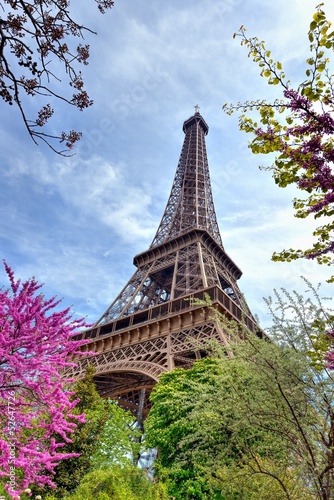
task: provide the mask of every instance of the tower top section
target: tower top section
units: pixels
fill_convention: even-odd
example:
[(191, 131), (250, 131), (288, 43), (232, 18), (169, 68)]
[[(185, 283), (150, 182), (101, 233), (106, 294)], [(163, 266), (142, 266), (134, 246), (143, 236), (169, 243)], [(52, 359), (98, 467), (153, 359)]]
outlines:
[(196, 110), (194, 115), (185, 121), (183, 125), (183, 132), (186, 134), (189, 127), (193, 126), (195, 122), (203, 129), (204, 135), (208, 135), (209, 128), (203, 117), (200, 114), (198, 110), (198, 106), (194, 106)]
[(221, 247), (222, 242), (217, 221), (213, 200), (205, 140), (209, 127), (199, 112), (199, 108), (195, 105), (195, 113), (183, 123), (183, 130), (185, 137), (171, 192), (165, 210), (158, 229), (150, 248), (160, 245), (193, 229), (205, 230)]

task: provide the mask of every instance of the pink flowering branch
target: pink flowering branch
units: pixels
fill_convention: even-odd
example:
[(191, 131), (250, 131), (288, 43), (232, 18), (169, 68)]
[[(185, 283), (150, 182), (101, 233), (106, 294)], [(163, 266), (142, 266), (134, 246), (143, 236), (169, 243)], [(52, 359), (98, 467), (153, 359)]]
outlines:
[(0, 474), (10, 495), (14, 498), (31, 484), (55, 486), (46, 471), (53, 473), (58, 461), (78, 455), (61, 453), (61, 448), (68, 442), (78, 423), (84, 422), (84, 415), (75, 415), (72, 411), (78, 401), (71, 401), (72, 392), (67, 388), (70, 381), (63, 378), (62, 373), (64, 368), (75, 365), (71, 360), (73, 355), (82, 354), (80, 348), (86, 341), (72, 339), (79, 331), (87, 326), (84, 319), (73, 319), (68, 308), (61, 311), (56, 310), (59, 303), (55, 298), (47, 299), (41, 293), (42, 286), (32, 278), (22, 283), (16, 279), (10, 267), (5, 262), (5, 268), (10, 284), (10, 289), (0, 289), (0, 427), (1, 431), (0, 444)]
[[(274, 170), (274, 176), (278, 185), (284, 188), (288, 175), (291, 180), (291, 171), (293, 167), (294, 181), (299, 189), (311, 194), (307, 201), (301, 200), (295, 200), (294, 205), (297, 210), (297, 216), (302, 218), (312, 213), (317, 220), (321, 215), (334, 215), (334, 172), (333, 168), (334, 150), (331, 139), (334, 133), (334, 120), (331, 114), (326, 110), (315, 111), (313, 102), (295, 90), (289, 88), (284, 90), (283, 94), (286, 100), (284, 106), (289, 114), (293, 114), (293, 126), (282, 128), (278, 135), (270, 122), (266, 129), (258, 128), (254, 131), (257, 138), (261, 141), (273, 144), (273, 150), (279, 154), (275, 163), (278, 168)], [(333, 236), (326, 234), (327, 240), (322, 238), (321, 245), (307, 252), (306, 258), (313, 259), (333, 252), (334, 248)]]
[[(312, 217), (323, 223), (312, 232), (315, 239), (310, 248), (283, 250), (272, 255), (274, 261), (290, 261), (301, 258), (316, 259), (319, 264), (334, 265), (334, 170), (334, 74), (330, 64), (334, 48), (334, 32), (332, 26), (320, 4), (313, 15), (308, 33), (310, 55), (306, 60), (305, 75), (301, 83), (293, 87), (287, 78), (281, 62), (273, 58), (265, 43), (256, 37), (248, 37), (243, 25), (235, 35), (248, 50), (248, 55), (259, 67), (261, 76), (272, 86), (277, 85), (281, 94), (271, 102), (261, 99), (223, 105), (224, 111), (230, 115), (237, 111), (243, 112), (239, 118), (239, 129), (254, 136), (249, 145), (254, 154), (275, 154), (274, 164), (264, 169), (272, 171), (275, 182), (281, 188), (293, 185), (302, 192), (302, 197), (292, 200), (296, 218)], [(328, 281), (334, 281), (333, 275)]]

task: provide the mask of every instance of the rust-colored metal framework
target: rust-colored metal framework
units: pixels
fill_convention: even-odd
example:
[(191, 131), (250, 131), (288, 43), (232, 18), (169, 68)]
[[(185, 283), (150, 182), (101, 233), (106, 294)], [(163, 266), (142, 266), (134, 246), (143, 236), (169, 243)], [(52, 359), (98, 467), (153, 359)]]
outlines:
[(72, 375), (78, 378), (83, 376), (87, 364), (94, 364), (96, 371), (95, 378), (99, 392), (105, 397), (117, 398), (123, 406), (129, 408), (141, 418), (149, 409), (149, 394), (160, 374), (176, 367), (189, 368), (195, 359), (202, 356), (207, 341), (214, 338), (226, 346), (230, 343), (227, 334), (213, 318), (208, 308), (193, 303), (193, 298), (204, 299), (205, 293), (210, 297), (214, 307), (224, 315), (246, 325), (249, 330), (255, 333), (259, 330), (237, 284), (241, 271), (224, 250), (217, 221), (213, 200), (205, 142), (208, 126), (196, 108), (195, 114), (183, 123), (185, 137), (170, 196), (158, 230), (148, 250), (134, 257), (135, 273), (95, 325), (80, 336), (92, 340), (84, 349), (97, 352), (96, 356), (81, 359), (77, 368), (72, 371)]

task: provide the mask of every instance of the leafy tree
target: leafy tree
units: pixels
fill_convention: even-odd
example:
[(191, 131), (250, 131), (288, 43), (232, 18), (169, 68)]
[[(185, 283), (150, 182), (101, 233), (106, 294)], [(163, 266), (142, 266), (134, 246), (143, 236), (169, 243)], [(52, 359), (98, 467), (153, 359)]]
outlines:
[[(238, 494), (237, 498), (261, 498), (260, 492), (269, 487), (270, 494), (278, 490), (277, 498), (288, 498), (282, 488), (287, 488), (286, 482), (282, 480), (292, 462), (283, 460), (287, 454), (285, 445), (271, 429), (272, 422), (265, 422), (268, 428), (254, 427), (245, 406), (245, 393), (249, 392), (253, 394), (256, 385), (260, 382), (257, 377), (246, 368), (245, 363), (239, 360), (215, 359), (198, 360), (190, 371), (178, 369), (162, 377), (152, 397), (154, 405), (146, 423), (146, 430), (149, 442), (159, 448), (159, 457), (156, 465), (158, 477), (166, 481), (169, 486), (169, 493), (177, 499), (213, 499), (234, 498), (232, 494)], [(245, 482), (245, 477), (260, 476), (260, 470), (264, 476), (254, 484), (254, 478)], [(271, 482), (265, 475), (265, 469), (270, 466)], [(293, 480), (293, 488), (298, 482), (298, 476)], [(240, 479), (244, 484), (240, 489)], [(263, 419), (263, 413), (257, 417)], [(232, 478), (238, 478), (238, 482)]]
[[(130, 413), (125, 411), (114, 402), (102, 398), (97, 391), (93, 378), (95, 370), (92, 366), (88, 366), (84, 379), (74, 383), (72, 399), (79, 401), (73, 411), (74, 414), (81, 414), (85, 415), (85, 421), (78, 424), (71, 438), (71, 442), (66, 444), (62, 451), (74, 456), (58, 465), (52, 478), (52, 482), (56, 484), (56, 490), (47, 489), (54, 497), (62, 499), (78, 487), (83, 477), (93, 469), (102, 465), (109, 466), (117, 464), (131, 465), (132, 452), (136, 454), (136, 438), (140, 433), (134, 425), (135, 419)], [(32, 488), (34, 493), (43, 496), (46, 489)]]
[(68, 309), (59, 312), (54, 309), (60, 304), (54, 298), (46, 299), (40, 292), (41, 286), (32, 278), (23, 283), (15, 279), (14, 274), (5, 262), (6, 272), (10, 282), (10, 290), (0, 289), (0, 410), (0, 475), (10, 494), (14, 496), (33, 483), (41, 485), (53, 483), (44, 471), (53, 472), (56, 465), (62, 460), (73, 455), (61, 451), (63, 445), (70, 441), (70, 437), (79, 422), (83, 422), (83, 415), (73, 409), (79, 401), (71, 399), (71, 392), (65, 389), (68, 381), (63, 378), (61, 371), (67, 366), (72, 365), (71, 356), (79, 353), (79, 346), (86, 342), (72, 340), (78, 329), (86, 326), (83, 319), (73, 320)]
[[(79, 381), (73, 386), (72, 393), (72, 398), (79, 401), (72, 413), (82, 413), (85, 417), (83, 422), (79, 423), (71, 437), (71, 441), (62, 450), (74, 457), (58, 465), (52, 478), (52, 482), (56, 485), (56, 489), (53, 494), (58, 498), (62, 498), (77, 487), (83, 477), (91, 468), (92, 462), (91, 458), (99, 445), (99, 440), (103, 431), (104, 426), (109, 416), (107, 402), (101, 398), (97, 391), (93, 381), (94, 371), (93, 367), (88, 367), (84, 379)], [(35, 488), (33, 493), (43, 495), (44, 489), (42, 490)]]
[[(290, 293), (286, 290), (282, 290), (284, 301), (278, 292), (274, 290), (274, 299), (270, 297), (265, 301), (273, 319), (273, 325), (271, 328), (271, 335), (279, 344), (292, 345), (297, 349), (301, 348), (306, 353), (313, 368), (320, 371), (327, 368), (334, 369), (333, 357), (334, 358), (333, 346), (334, 328), (334, 320), (333, 309), (328, 306), (326, 308), (324, 303), (333, 300), (329, 297), (320, 297), (320, 284), (315, 288), (307, 279), (303, 278), (309, 295), (305, 297), (295, 292)], [(292, 310), (295, 314), (290, 314)], [(299, 327), (303, 324), (303, 328)]]
[[(168, 497), (165, 485), (161, 483), (153, 483), (146, 475), (144, 471), (129, 465), (125, 466), (120, 466), (114, 465), (111, 467), (100, 469), (95, 469), (84, 476), (75, 491), (70, 494), (65, 496), (66, 500), (108, 500), (111, 498), (115, 500), (167, 500)], [(31, 490), (28, 490), (20, 496), (21, 500), (28, 500), (32, 498), (36, 500), (57, 500), (58, 497), (51, 493), (47, 494), (44, 492), (38, 495), (32, 494)], [(0, 484), (0, 498), (2, 494), (5, 499), (9, 498)]]
[(231, 343), (228, 356), (219, 346), (213, 347), (211, 358), (196, 361), (192, 369), (187, 371), (180, 369), (162, 375), (152, 394), (153, 406), (145, 425), (149, 445), (159, 447), (159, 456), (156, 466), (158, 477), (167, 482), (170, 494), (177, 499), (291, 499), (329, 499), (333, 497), (334, 461), (333, 441), (334, 425), (334, 380), (324, 364), (316, 363), (310, 355), (313, 349), (317, 325), (322, 316), (315, 303), (296, 294), (284, 292), (267, 301), (273, 314), (273, 327), (270, 332), (275, 342), (259, 339), (244, 331), (245, 342), (235, 335), (235, 326), (223, 321), (222, 326), (236, 341)]
[[(84, 83), (82, 75), (78, 68), (78, 63), (88, 64), (89, 52), (89, 45), (75, 42), (77, 38), (83, 40), (85, 32), (93, 33), (90, 29), (75, 21), (70, 12), (70, 0), (64, 0), (3, 0), (1, 4), (0, 23), (0, 95), (4, 101), (10, 105), (17, 104), (24, 123), (32, 139), (36, 143), (38, 139), (44, 141), (56, 152), (52, 142), (57, 139), (64, 143), (68, 149), (80, 138), (81, 134), (75, 131), (63, 132), (59, 135), (54, 135), (49, 132), (45, 132), (43, 128), (54, 113), (51, 104), (46, 102), (37, 113), (37, 117), (31, 119), (26, 115), (25, 102), (25, 97), (41, 96), (50, 100), (59, 99), (81, 110), (93, 104), (84, 88)], [(71, 95), (58, 91), (58, 82), (62, 79), (59, 70), (59, 63), (67, 79)], [(114, 2), (110, 0), (95, 0), (101, 14), (113, 6)]]
[(127, 466), (131, 465), (138, 454), (140, 454), (141, 447), (141, 438), (143, 434), (142, 430), (138, 428), (135, 417), (131, 413), (120, 408), (117, 403), (110, 401), (107, 403), (108, 411), (108, 419), (105, 424), (95, 453), (92, 457), (92, 465), (94, 468), (109, 467), (116, 465)]
[[(334, 241), (333, 237), (334, 225), (333, 219), (334, 211), (334, 176), (332, 166), (334, 158), (334, 89), (333, 74), (330, 67), (330, 57), (334, 48), (334, 32), (320, 4), (314, 14), (308, 34), (311, 55), (306, 61), (306, 79), (294, 88), (287, 79), (281, 62), (274, 60), (262, 41), (255, 37), (249, 38), (246, 33), (246, 29), (242, 26), (236, 35), (249, 50), (248, 54), (261, 69), (261, 76), (267, 79), (269, 85), (279, 85), (281, 90), (280, 95), (273, 103), (262, 99), (231, 105), (224, 104), (223, 109), (229, 114), (240, 110), (244, 111), (239, 120), (239, 128), (253, 136), (249, 146), (254, 154), (277, 154), (274, 163), (271, 168), (276, 185), (283, 188), (289, 185), (295, 185), (306, 197), (292, 200), (296, 217), (301, 218), (312, 216), (317, 220), (321, 218), (322, 224), (312, 234), (317, 238), (311, 249), (285, 250), (273, 254), (273, 260), (289, 261), (300, 258), (315, 259), (320, 263), (333, 264)], [(255, 119), (250, 112), (257, 111)]]
[[(166, 488), (161, 484), (154, 485), (146, 476), (145, 472), (137, 468), (128, 465), (123, 467), (114, 465), (114, 466), (102, 469), (96, 469), (85, 476), (76, 490), (70, 495), (65, 498), (68, 500), (91, 500), (92, 498), (98, 500), (107, 500), (111, 499), (118, 500), (167, 500)], [(45, 500), (54, 500), (54, 497), (49, 496)]]

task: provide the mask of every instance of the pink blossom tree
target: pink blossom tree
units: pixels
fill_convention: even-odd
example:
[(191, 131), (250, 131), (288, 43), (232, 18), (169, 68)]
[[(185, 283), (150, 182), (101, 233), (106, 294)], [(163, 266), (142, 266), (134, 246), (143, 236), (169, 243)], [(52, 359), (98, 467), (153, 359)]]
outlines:
[(10, 282), (10, 289), (0, 289), (0, 477), (10, 495), (15, 498), (31, 484), (54, 486), (46, 471), (53, 473), (59, 461), (74, 456), (60, 452), (63, 445), (70, 442), (70, 434), (76, 429), (76, 423), (84, 421), (84, 415), (73, 415), (72, 410), (78, 401), (71, 401), (72, 392), (67, 389), (69, 381), (62, 376), (62, 370), (71, 364), (71, 356), (78, 353), (80, 346), (86, 341), (76, 341), (72, 337), (86, 325), (83, 319), (73, 319), (68, 308), (58, 312), (57, 307), (59, 303), (55, 298), (46, 299), (40, 291), (42, 286), (33, 278), (22, 283), (14, 278), (14, 273), (5, 262), (5, 269)]

